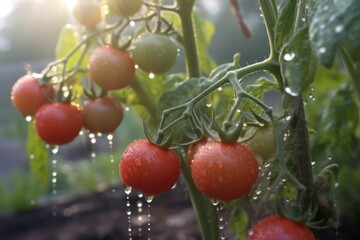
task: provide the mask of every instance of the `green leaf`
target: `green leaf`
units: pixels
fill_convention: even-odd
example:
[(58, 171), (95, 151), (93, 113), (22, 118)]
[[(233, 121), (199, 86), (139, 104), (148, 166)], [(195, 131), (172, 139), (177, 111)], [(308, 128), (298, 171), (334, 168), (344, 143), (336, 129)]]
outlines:
[(249, 218), (247, 213), (243, 207), (242, 208), (243, 205), (241, 200), (235, 200), (230, 204), (232, 210), (230, 224), (231, 229), (233, 230), (236, 235), (236, 240), (245, 239), (246, 239), (247, 233), (247, 227), (249, 222)]
[(308, 38), (308, 28), (304, 27), (297, 32), (284, 47), (281, 52), (280, 58), (279, 62), (280, 62), (281, 71), (284, 81), (285, 90), (288, 94), (292, 96), (298, 96), (301, 92), (306, 90), (313, 81), (316, 69), (316, 60), (313, 55), (311, 45)]
[(216, 67), (216, 63), (214, 59), (209, 55), (209, 50), (211, 42), (212, 39), (215, 32), (215, 28), (213, 24), (209, 21), (203, 19), (198, 11), (194, 11), (194, 20), (196, 41), (198, 49), (199, 60), (200, 64), (200, 68), (203, 73), (207, 75)]
[(321, 1), (317, 1), (310, 26), (310, 38), (313, 48), (316, 49), (316, 55), (325, 66), (330, 67), (334, 60), (338, 47), (343, 46), (347, 49), (354, 61), (360, 61), (360, 5), (360, 1), (356, 0), (344, 0), (340, 1), (326, 0)]
[(295, 23), (296, 22), (297, 0), (288, 0), (286, 1), (282, 1), (279, 7), (279, 17), (277, 23), (276, 21), (275, 30), (275, 46), (278, 51), (282, 50), (281, 49), (289, 40), (294, 31)]
[(44, 143), (38, 136), (35, 129), (34, 123), (33, 122), (28, 125), (28, 134), (26, 146), (27, 153), (29, 157), (29, 161), (30, 169), (34, 176), (36, 176), (41, 183), (45, 184), (49, 183), (49, 175), (50, 177), (49, 168), (49, 152)]

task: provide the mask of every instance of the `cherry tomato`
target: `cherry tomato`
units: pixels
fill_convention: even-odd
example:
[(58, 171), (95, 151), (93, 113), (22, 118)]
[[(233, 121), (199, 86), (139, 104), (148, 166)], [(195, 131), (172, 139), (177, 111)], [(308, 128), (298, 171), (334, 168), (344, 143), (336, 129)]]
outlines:
[(189, 146), (189, 147), (186, 154), (186, 161), (188, 166), (191, 167), (193, 159), (194, 159), (194, 155), (198, 152), (200, 148), (204, 146), (208, 141), (213, 141), (212, 139), (207, 137)]
[(106, 96), (102, 97), (88, 100), (84, 103), (83, 109), (84, 119), (84, 127), (91, 132), (96, 133), (110, 134), (114, 132), (121, 122), (123, 118), (123, 110), (121, 105), (118, 101), (113, 98)]
[(262, 128), (256, 128), (250, 129), (248, 133), (246, 133), (251, 135), (255, 133), (255, 134), (250, 140), (246, 142), (246, 145), (256, 154), (260, 156), (261, 156), (264, 161), (268, 160), (270, 157), (276, 153), (276, 140), (274, 134), (274, 130), (272, 126), (268, 126), (270, 127)]
[(95, 27), (101, 20), (101, 10), (99, 4), (96, 3), (90, 0), (79, 0), (74, 4), (73, 14), (76, 20), (81, 24), (87, 28), (91, 29)]
[(145, 71), (156, 74), (160, 73), (164, 73), (171, 69), (174, 65), (176, 61), (177, 55), (177, 48), (176, 44), (172, 39), (165, 35), (161, 34), (148, 33), (144, 33), (137, 38), (135, 44), (134, 48), (133, 55), (134, 60), (139, 67)]
[(47, 98), (51, 98), (54, 92), (53, 86), (43, 85), (41, 86), (37, 80), (30, 75), (25, 75), (18, 79), (12, 88), (11, 95), (11, 99), (13, 104), (18, 111), (24, 116), (33, 116), (39, 108), (43, 105), (48, 102)]
[(37, 133), (42, 140), (51, 145), (60, 145), (68, 143), (72, 141), (79, 133), (84, 123), (82, 111), (76, 106), (69, 103), (65, 103), (57, 102), (55, 103), (48, 103), (39, 108), (39, 109), (35, 115), (35, 128)]
[(140, 191), (149, 196), (156, 195), (168, 191), (176, 182), (180, 174), (180, 169), (181, 167), (179, 158), (173, 150), (167, 149), (163, 149), (146, 140), (141, 139), (133, 142), (127, 146), (120, 160), (119, 170), (122, 181), (126, 186), (132, 187)]
[(248, 233), (247, 240), (273, 240), (277, 239), (288, 240), (315, 240), (315, 236), (309, 228), (301, 224), (295, 222), (289, 219), (278, 216), (270, 216), (272, 217), (267, 217), (261, 220), (254, 226), (250, 229)]
[(237, 143), (224, 143), (212, 141), (209, 141), (198, 150), (194, 156), (191, 167), (191, 171), (194, 182), (198, 189), (210, 198), (226, 201), (230, 201), (247, 195), (251, 190), (252, 186), (256, 181), (258, 177), (259, 171), (258, 163), (255, 156), (247, 146)]
[(89, 61), (89, 73), (90, 79), (103, 89), (106, 90), (114, 90), (123, 88), (127, 86), (131, 83), (134, 78), (135, 74), (135, 69), (134, 62), (130, 56), (129, 53), (121, 49), (108, 46), (102, 46), (95, 49), (91, 55)]
[(107, 2), (110, 12), (117, 15), (125, 17), (128, 17), (133, 15), (139, 11), (142, 5), (142, 0), (107, 0)]

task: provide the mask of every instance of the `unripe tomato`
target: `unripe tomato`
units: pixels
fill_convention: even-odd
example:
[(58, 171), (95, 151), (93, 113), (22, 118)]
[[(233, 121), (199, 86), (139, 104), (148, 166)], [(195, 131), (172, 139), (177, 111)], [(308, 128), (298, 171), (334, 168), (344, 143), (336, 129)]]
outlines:
[(109, 46), (102, 46), (95, 49), (91, 55), (89, 61), (89, 73), (90, 79), (103, 89), (106, 90), (114, 90), (123, 88), (129, 85), (133, 80), (135, 76), (135, 67), (134, 62), (130, 56), (128, 52), (118, 48), (114, 48)]
[(24, 117), (29, 116), (33, 116), (39, 108), (43, 105), (48, 102), (47, 98), (51, 98), (54, 92), (53, 87), (48, 85), (39, 85), (38, 81), (30, 75), (25, 75), (17, 80), (15, 84), (13, 85), (11, 93), (11, 98), (12, 102), (15, 107)]
[(254, 226), (250, 229), (248, 233), (247, 240), (315, 240), (315, 236), (309, 228), (305, 226), (295, 222), (289, 219), (278, 216), (270, 216), (272, 217), (267, 217), (261, 220)]
[(255, 133), (255, 134), (250, 140), (245, 143), (254, 153), (260, 156), (261, 156), (264, 161), (268, 160), (270, 157), (276, 153), (276, 139), (274, 134), (274, 130), (272, 126), (269, 126), (265, 128), (254, 128), (249, 130), (247, 134), (251, 135)]
[(209, 141), (198, 150), (194, 156), (191, 166), (191, 171), (194, 182), (198, 189), (210, 198), (226, 201), (230, 201), (247, 195), (251, 190), (252, 186), (257, 180), (259, 172), (259, 167), (255, 156), (247, 146), (237, 143), (224, 143), (212, 141)]
[(88, 100), (84, 104), (83, 108), (84, 120), (84, 127), (91, 132), (96, 133), (110, 134), (114, 132), (121, 122), (123, 118), (123, 110), (121, 105), (118, 101), (113, 98), (106, 96)]
[(181, 167), (179, 158), (173, 150), (160, 148), (160, 147), (146, 140), (141, 139), (133, 142), (127, 146), (120, 160), (119, 170), (122, 181), (126, 186), (132, 187), (140, 191), (149, 196), (156, 195), (168, 191), (176, 182), (179, 177)]
[(107, 3), (111, 14), (112, 13), (120, 16), (127, 17), (131, 16), (133, 15), (139, 11), (142, 5), (142, 0), (107, 0)]
[(39, 109), (35, 115), (35, 128), (37, 133), (42, 140), (51, 145), (60, 145), (68, 143), (75, 139), (78, 135), (84, 123), (82, 111), (76, 106), (69, 103), (65, 103), (57, 102), (55, 103), (48, 103), (39, 108)]
[(144, 33), (136, 39), (133, 53), (133, 57), (136, 64), (143, 70), (147, 72), (156, 74), (160, 73), (164, 73), (171, 69), (174, 65), (176, 61), (177, 55), (177, 48), (176, 44), (172, 39), (165, 35), (161, 34), (148, 33)]
[(95, 27), (101, 20), (101, 11), (100, 6), (96, 3), (90, 0), (79, 0), (74, 4), (73, 14), (76, 20), (81, 24), (87, 28), (91, 29)]

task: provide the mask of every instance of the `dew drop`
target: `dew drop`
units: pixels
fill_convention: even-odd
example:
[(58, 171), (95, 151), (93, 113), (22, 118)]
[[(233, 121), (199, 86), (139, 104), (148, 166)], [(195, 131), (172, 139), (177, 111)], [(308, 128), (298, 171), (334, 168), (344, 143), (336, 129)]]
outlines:
[(154, 197), (155, 196), (145, 196), (145, 199), (147, 203), (151, 203), (153, 201)]
[(325, 54), (327, 50), (326, 49), (325, 47), (321, 47), (321, 49), (320, 47), (318, 51), (319, 53), (320, 54)]
[(216, 206), (221, 202), (217, 199), (211, 199), (210, 201), (213, 206)]
[(125, 186), (124, 189), (125, 194), (128, 195), (131, 193), (132, 189), (133, 188), (129, 186)]
[(31, 122), (32, 120), (32, 116), (26, 116), (25, 119), (26, 122)]
[(285, 92), (292, 96), (296, 97), (296, 95), (297, 97), (299, 93), (294, 92), (291, 88), (287, 86), (286, 88), (285, 86)]
[(136, 22), (134, 21), (130, 21), (129, 25), (131, 25), (129, 26), (134, 28), (136, 26)]
[(131, 110), (130, 109), (127, 105), (125, 108), (126, 113), (127, 112)]
[(342, 25), (337, 25), (335, 28), (335, 32), (339, 34), (340, 33), (344, 30), (344, 26)]
[(296, 56), (295, 53), (286, 53), (283, 58), (284, 60), (288, 62), (293, 60), (295, 57)]
[(209, 108), (213, 106), (212, 105), (211, 103), (207, 103), (206, 106), (207, 107)]
[(154, 79), (155, 78), (155, 74), (153, 73), (149, 73), (149, 77), (150, 79)]

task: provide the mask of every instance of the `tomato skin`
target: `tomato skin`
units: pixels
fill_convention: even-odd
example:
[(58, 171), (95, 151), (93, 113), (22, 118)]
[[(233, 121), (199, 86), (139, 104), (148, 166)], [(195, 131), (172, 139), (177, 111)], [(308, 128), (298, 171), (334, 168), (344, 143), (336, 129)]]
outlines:
[(114, 48), (109, 46), (104, 45), (95, 49), (91, 55), (89, 61), (89, 73), (90, 79), (103, 89), (106, 90), (114, 90), (123, 88), (127, 86), (131, 83), (135, 76), (135, 66), (134, 62), (130, 56), (128, 52), (118, 48)]
[(274, 130), (272, 126), (269, 126), (264, 128), (250, 129), (248, 133), (246, 133), (250, 135), (255, 133), (255, 134), (250, 140), (246, 142), (246, 145), (256, 154), (260, 156), (261, 156), (264, 161), (268, 160), (270, 157), (276, 153), (276, 139), (274, 134)]
[(142, 0), (107, 0), (107, 2), (110, 12), (117, 15), (125, 17), (128, 17), (133, 15), (139, 11), (142, 5)]
[(230, 201), (247, 195), (251, 190), (252, 185), (256, 182), (259, 174), (259, 167), (255, 156), (247, 146), (237, 143), (225, 143), (210, 141), (200, 148), (194, 156), (191, 167), (191, 171), (194, 182), (198, 189), (206, 195), (211, 198), (224, 201)]
[(54, 90), (52, 86), (44, 85), (41, 86), (37, 80), (30, 75), (25, 75), (18, 79), (15, 83), (12, 88), (11, 94), (11, 98), (12, 102), (15, 107), (24, 117), (29, 116), (33, 116), (39, 108), (43, 105), (48, 102), (47, 97), (52, 97)]
[(186, 161), (188, 166), (191, 167), (192, 163), (193, 160), (195, 155), (199, 150), (202, 147), (209, 141), (214, 141), (210, 138), (206, 137), (195, 143), (190, 145), (187, 151), (186, 156)]
[(164, 73), (171, 69), (174, 65), (176, 61), (177, 55), (177, 48), (176, 44), (172, 39), (165, 35), (161, 34), (148, 33), (144, 33), (139, 36), (136, 40), (134, 48), (133, 55), (134, 60), (139, 67), (143, 70), (147, 72), (157, 74)]
[(85, 101), (83, 108), (84, 120), (84, 127), (88, 130), (93, 133), (99, 133), (108, 134), (113, 133), (122, 121), (123, 119), (123, 110), (121, 105), (118, 101), (113, 98), (105, 96)]
[(159, 194), (168, 191), (176, 182), (179, 177), (181, 166), (179, 158), (173, 150), (167, 149), (163, 149), (153, 144), (147, 140), (140, 139), (129, 144), (126, 148), (120, 160), (119, 171), (122, 182), (126, 185), (134, 188), (142, 192), (146, 195), (151, 196)]
[(37, 133), (42, 140), (51, 145), (60, 145), (65, 144), (70, 142), (77, 137), (84, 123), (82, 111), (76, 106), (72, 104), (68, 103), (54, 102), (56, 103), (48, 103), (44, 105), (39, 109), (35, 115), (35, 128)]
[(100, 6), (96, 3), (92, 1), (86, 0), (79, 0), (74, 4), (73, 14), (75, 18), (78, 22), (84, 26), (89, 29), (91, 29), (95, 28), (97, 24), (101, 21), (101, 11)]
[(273, 240), (277, 239), (288, 240), (315, 240), (315, 236), (309, 228), (304, 225), (295, 222), (289, 219), (278, 216), (270, 216), (272, 217), (267, 217), (261, 220), (254, 226), (250, 229), (248, 233), (247, 240)]

